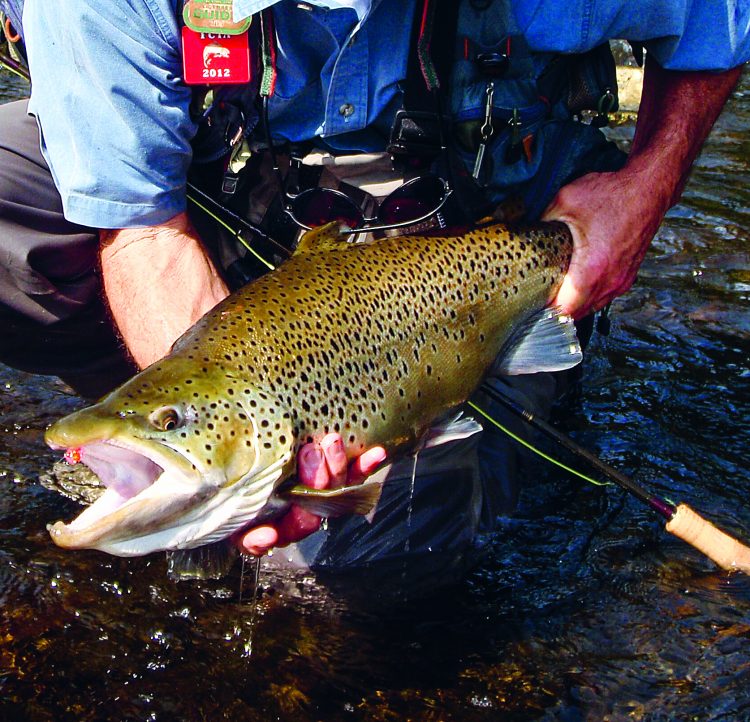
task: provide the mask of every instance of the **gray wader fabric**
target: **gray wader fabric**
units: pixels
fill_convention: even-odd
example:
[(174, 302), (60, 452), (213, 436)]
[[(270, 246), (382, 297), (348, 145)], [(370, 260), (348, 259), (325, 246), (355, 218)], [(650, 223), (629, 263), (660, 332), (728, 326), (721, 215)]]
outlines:
[(124, 380), (135, 371), (116, 335), (101, 296), (97, 273), (98, 253), (98, 231), (68, 222), (63, 215), (60, 197), (39, 148), (39, 136), (36, 121), (27, 114), (27, 101), (18, 101), (0, 106), (0, 269), (0, 362), (33, 373), (60, 376), (84, 396), (98, 396)]

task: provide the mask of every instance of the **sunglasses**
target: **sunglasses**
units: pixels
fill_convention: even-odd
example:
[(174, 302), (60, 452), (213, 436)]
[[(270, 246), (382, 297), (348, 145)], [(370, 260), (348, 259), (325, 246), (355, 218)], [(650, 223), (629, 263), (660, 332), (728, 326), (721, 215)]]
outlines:
[(354, 200), (340, 191), (323, 188), (313, 188), (297, 193), (289, 192), (278, 164), (270, 129), (268, 106), (268, 95), (262, 97), (263, 124), (268, 148), (280, 195), (284, 200), (284, 211), (298, 227), (306, 231), (337, 220), (342, 226), (341, 234), (355, 234), (364, 230), (376, 232), (407, 227), (435, 219), (431, 226), (445, 227), (445, 220), (440, 212), (453, 191), (446, 181), (432, 172), (414, 178), (401, 185), (379, 203), (377, 215), (367, 218)]
[(424, 174), (408, 181), (393, 191), (380, 202), (375, 216), (367, 217), (355, 201), (341, 191), (324, 188), (312, 188), (295, 195), (285, 192), (285, 211), (299, 228), (307, 230), (335, 221), (343, 225), (341, 234), (354, 234), (362, 231), (377, 232), (407, 227), (434, 220), (434, 225), (442, 228), (446, 225), (441, 211), (452, 191), (445, 180), (434, 174)]

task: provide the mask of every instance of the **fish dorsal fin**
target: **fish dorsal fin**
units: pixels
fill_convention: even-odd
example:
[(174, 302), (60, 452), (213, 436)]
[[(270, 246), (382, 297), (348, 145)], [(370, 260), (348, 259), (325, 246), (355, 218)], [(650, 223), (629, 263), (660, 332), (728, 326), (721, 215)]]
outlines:
[(547, 307), (533, 315), (515, 331), (499, 355), (493, 370), (497, 373), (512, 375), (566, 370), (576, 365), (582, 360), (582, 351), (576, 335), (573, 319), (556, 308)]
[(347, 243), (347, 236), (340, 234), (340, 222), (333, 221), (322, 226), (314, 228), (305, 232), (301, 237), (295, 250), (294, 255), (316, 252), (338, 250)]

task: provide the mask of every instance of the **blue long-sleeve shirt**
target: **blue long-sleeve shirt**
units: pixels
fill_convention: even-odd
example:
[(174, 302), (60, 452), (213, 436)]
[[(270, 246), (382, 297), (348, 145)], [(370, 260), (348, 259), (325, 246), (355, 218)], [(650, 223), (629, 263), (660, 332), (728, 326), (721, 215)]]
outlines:
[[(43, 150), (61, 194), (67, 219), (100, 229), (151, 225), (163, 222), (185, 209), (185, 179), (192, 158), (191, 141), (197, 129), (188, 111), (192, 91), (182, 80), (180, 27), (177, 16), (183, 5), (179, 0), (25, 0), (23, 28), (33, 80), (30, 108), (40, 123)], [(302, 7), (290, 0), (235, 0), (235, 17), (247, 16), (273, 4), (278, 39), (278, 82), (271, 103), (271, 123), (276, 137), (298, 140), (323, 137), (331, 146), (347, 150), (372, 149), (384, 141), (391, 116), (398, 104), (401, 80), (405, 78), (415, 0), (327, 0), (335, 9)], [(627, 0), (512, 0), (517, 27), (534, 51), (581, 52), (617, 37), (643, 41), (664, 68), (683, 70), (722, 70), (739, 65), (750, 57), (750, 2)], [(11, 0), (0, 0), (0, 5), (16, 4)]]

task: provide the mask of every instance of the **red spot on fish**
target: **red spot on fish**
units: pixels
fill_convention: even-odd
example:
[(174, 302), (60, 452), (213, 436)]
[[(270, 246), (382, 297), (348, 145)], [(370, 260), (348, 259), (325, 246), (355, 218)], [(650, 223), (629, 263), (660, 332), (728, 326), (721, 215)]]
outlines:
[(72, 448), (66, 450), (64, 454), (64, 460), (67, 464), (71, 465), (75, 465), (81, 461), (81, 452), (80, 448)]

